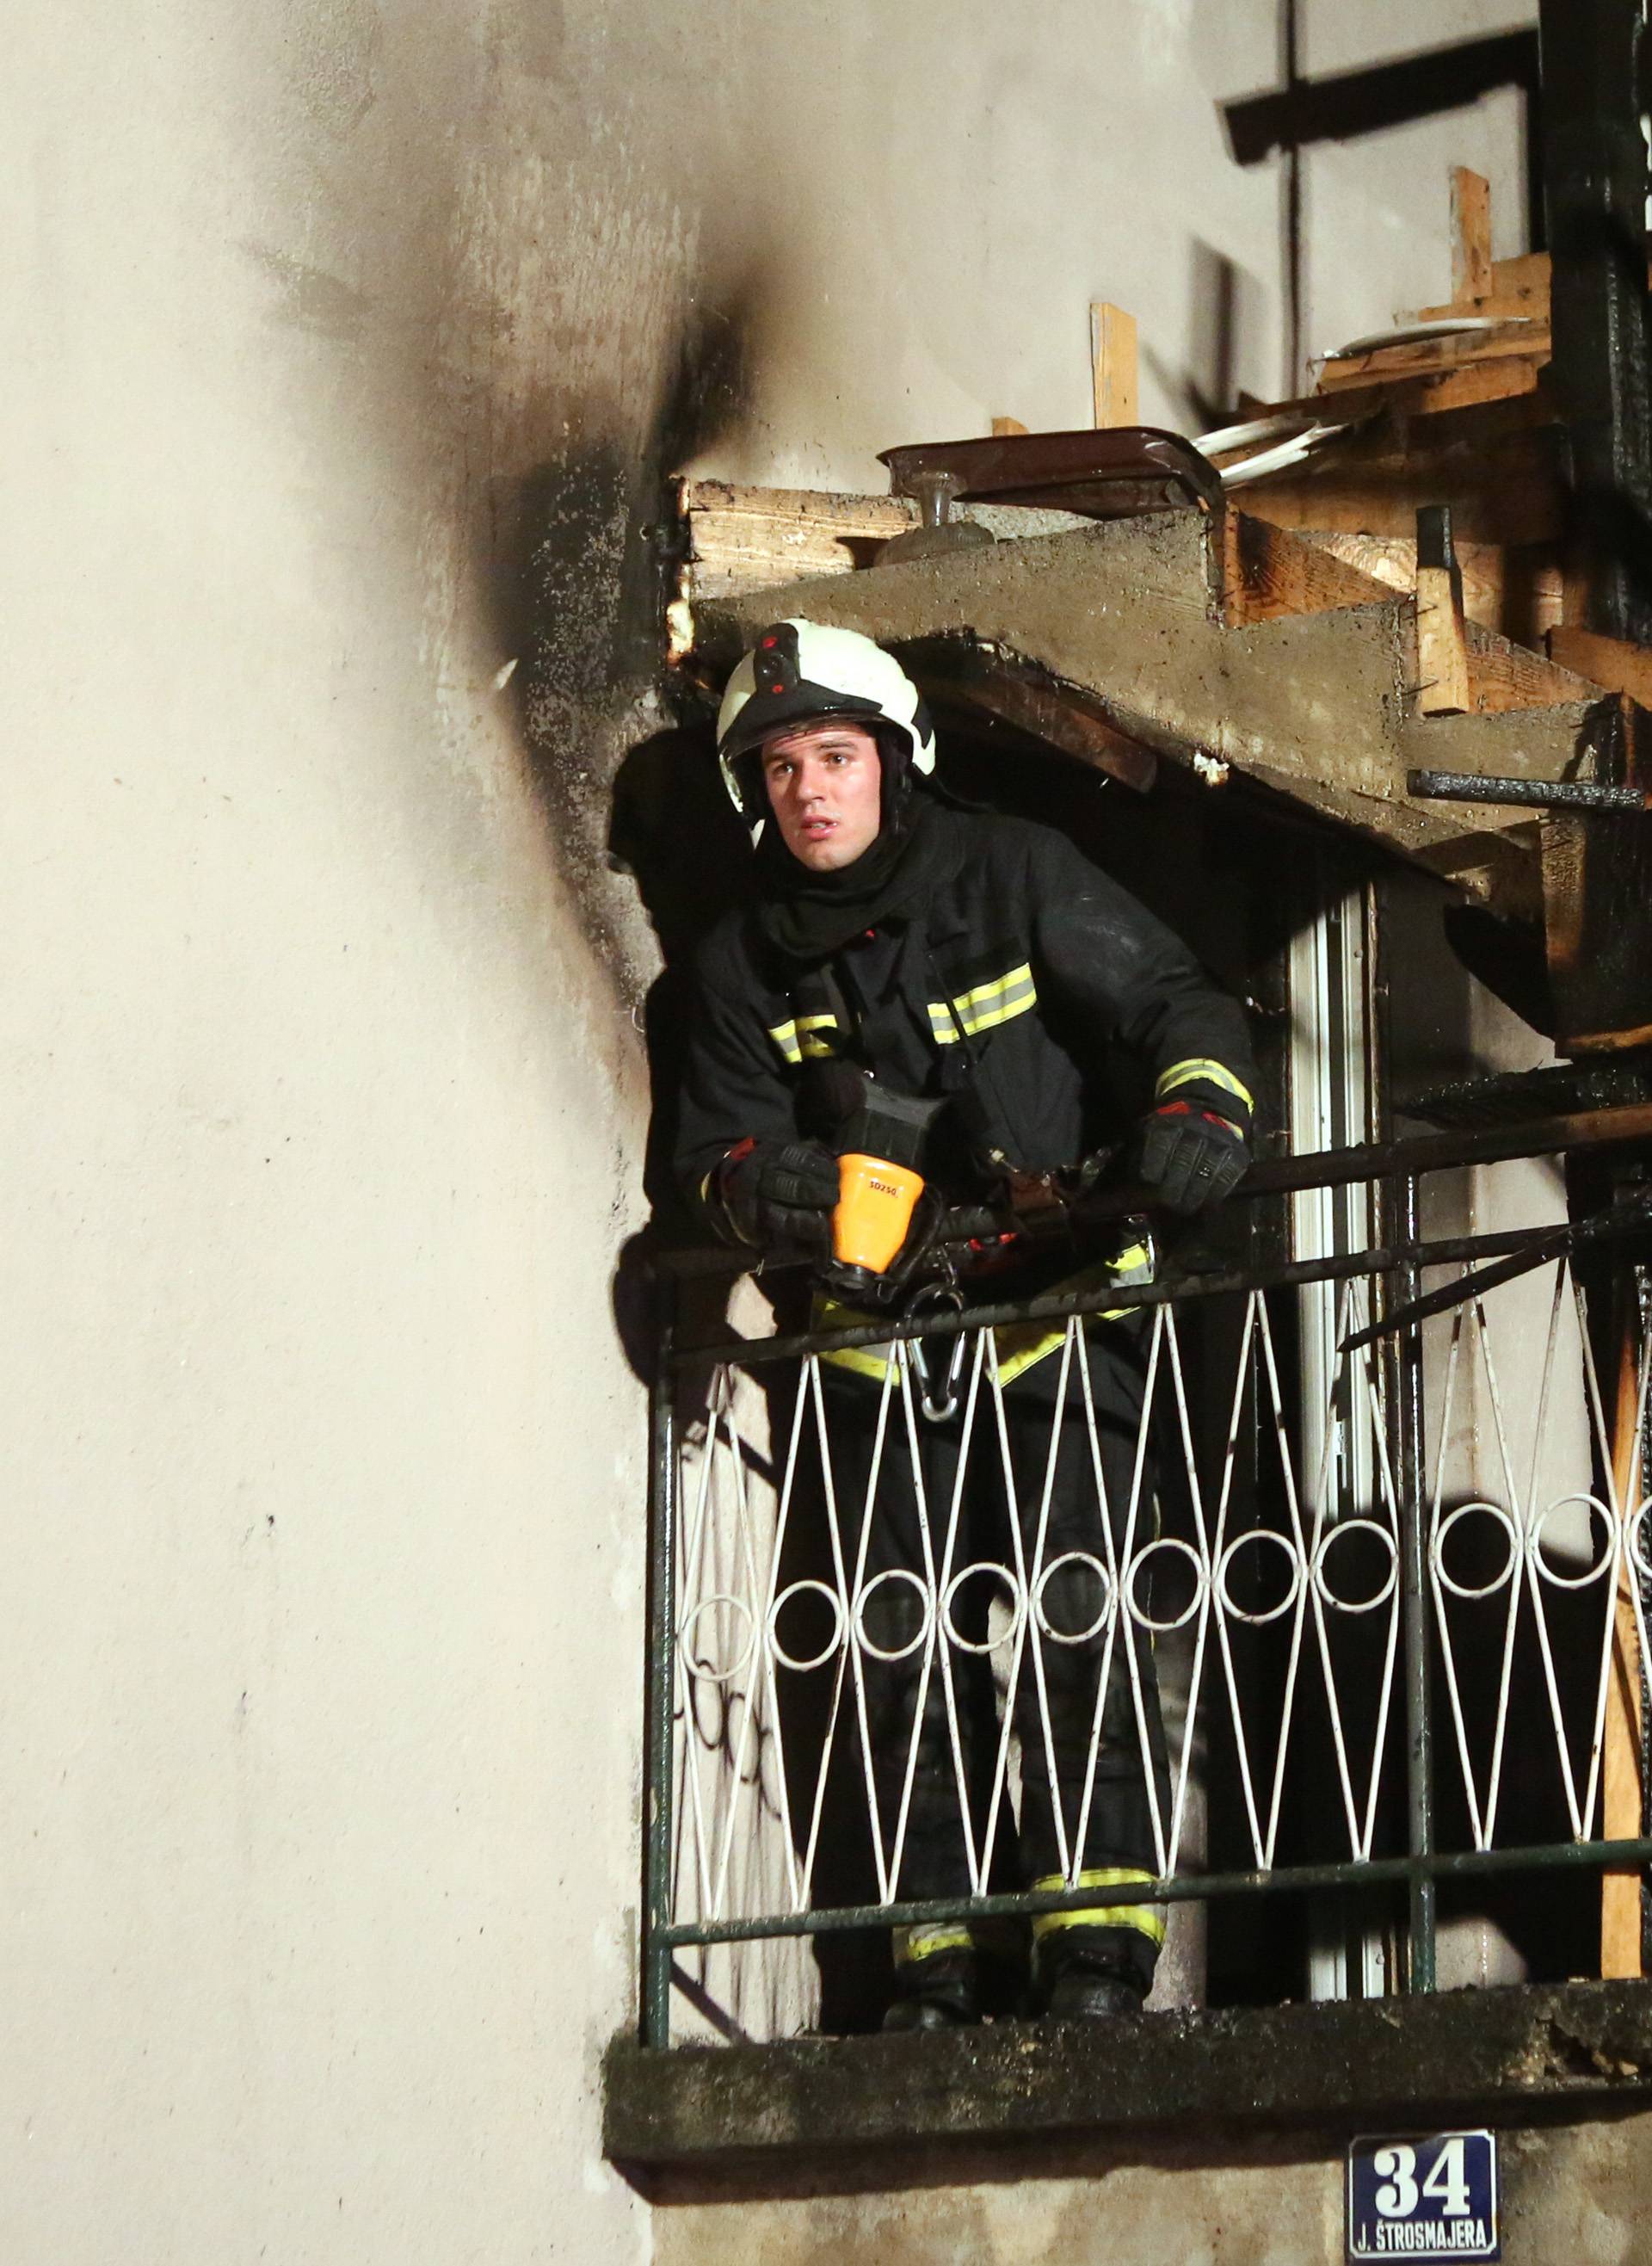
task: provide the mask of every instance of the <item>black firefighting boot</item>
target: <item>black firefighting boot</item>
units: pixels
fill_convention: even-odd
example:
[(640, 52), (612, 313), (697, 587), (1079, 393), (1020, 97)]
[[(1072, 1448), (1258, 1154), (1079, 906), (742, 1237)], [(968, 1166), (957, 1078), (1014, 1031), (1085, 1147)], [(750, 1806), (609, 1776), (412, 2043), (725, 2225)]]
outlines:
[(1069, 1943), (1057, 1945), (1038, 1962), (1039, 1996), (1042, 2013), (1055, 2019), (1092, 2019), (1140, 2014), (1145, 1995), (1143, 1983), (1128, 1961), (1101, 1954), (1088, 1954)]
[(884, 2014), (882, 2027), (886, 2032), (939, 2031), (976, 2022), (981, 2013), (980, 1959), (972, 1940), (966, 1930), (898, 1930), (895, 1947), (895, 1994)]
[(1151, 1938), (1128, 1927), (1047, 1926), (1035, 1941), (1033, 1976), (1035, 2002), (1041, 2013), (1056, 2019), (1088, 2019), (1140, 2014), (1151, 1982), (1159, 1945)]

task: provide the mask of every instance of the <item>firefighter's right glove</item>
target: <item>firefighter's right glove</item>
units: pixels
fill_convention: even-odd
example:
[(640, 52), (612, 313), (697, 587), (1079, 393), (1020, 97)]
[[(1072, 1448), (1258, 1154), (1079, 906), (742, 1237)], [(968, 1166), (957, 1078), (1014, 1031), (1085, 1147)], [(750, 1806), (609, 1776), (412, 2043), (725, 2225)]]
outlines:
[(721, 1216), (734, 1239), (771, 1254), (822, 1254), (831, 1249), (832, 1214), (840, 1195), (837, 1159), (822, 1145), (812, 1142), (745, 1141), (729, 1152), (717, 1172), (715, 1186)]
[(1137, 1173), (1163, 1207), (1184, 1215), (1200, 1211), (1231, 1194), (1248, 1167), (1251, 1153), (1244, 1133), (1232, 1121), (1183, 1100), (1163, 1104), (1142, 1122), (1137, 1166)]

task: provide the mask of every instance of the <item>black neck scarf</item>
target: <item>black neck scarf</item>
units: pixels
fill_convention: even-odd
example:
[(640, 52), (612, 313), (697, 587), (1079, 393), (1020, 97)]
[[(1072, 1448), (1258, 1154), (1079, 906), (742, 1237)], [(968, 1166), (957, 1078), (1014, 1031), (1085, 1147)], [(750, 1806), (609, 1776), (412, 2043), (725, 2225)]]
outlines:
[(827, 960), (853, 938), (892, 917), (909, 917), (927, 898), (953, 862), (954, 844), (944, 816), (922, 793), (916, 793), (854, 863), (833, 872), (815, 873), (804, 866), (786, 850), (772, 821), (766, 827), (757, 854), (761, 898), (757, 920), (765, 939), (786, 958), (808, 966)]

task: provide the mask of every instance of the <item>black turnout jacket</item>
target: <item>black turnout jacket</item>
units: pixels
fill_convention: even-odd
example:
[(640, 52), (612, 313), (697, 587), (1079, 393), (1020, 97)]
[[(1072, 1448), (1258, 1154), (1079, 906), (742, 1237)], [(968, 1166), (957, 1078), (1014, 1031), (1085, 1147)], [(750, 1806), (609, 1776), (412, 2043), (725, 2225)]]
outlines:
[(952, 1202), (975, 1199), (1005, 1167), (1037, 1173), (1070, 1166), (1120, 1138), (1138, 1110), (1171, 1100), (1212, 1110), (1248, 1130), (1255, 1078), (1241, 1009), (1214, 985), (1175, 935), (1053, 829), (1008, 816), (966, 812), (937, 802), (925, 818), (936, 833), (929, 896), (905, 917), (891, 917), (813, 969), (782, 956), (764, 937), (754, 907), (727, 917), (703, 942), (696, 965), (698, 998), (680, 1117), (675, 1170), (692, 1205), (725, 1154), (743, 1139), (832, 1138), (821, 1111), (822, 1065), (847, 1061), (896, 1093), (943, 1100), (922, 1169)]

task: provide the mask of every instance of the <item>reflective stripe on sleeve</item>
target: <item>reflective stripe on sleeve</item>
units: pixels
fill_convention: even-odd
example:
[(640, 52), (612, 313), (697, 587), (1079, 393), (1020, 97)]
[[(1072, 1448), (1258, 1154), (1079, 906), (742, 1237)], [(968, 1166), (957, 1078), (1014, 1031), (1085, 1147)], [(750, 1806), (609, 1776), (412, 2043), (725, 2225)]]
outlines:
[(798, 1067), (805, 1059), (816, 1059), (831, 1056), (837, 1051), (836, 1036), (839, 1027), (837, 1017), (830, 1012), (795, 1019), (768, 1029), (768, 1034), (788, 1064)]
[(1247, 1110), (1254, 1112), (1254, 1098), (1239, 1079), (1226, 1066), (1212, 1059), (1188, 1059), (1172, 1064), (1157, 1078), (1154, 1099), (1161, 1100), (1183, 1085), (1200, 1082), (1212, 1085), (1240, 1100)]

